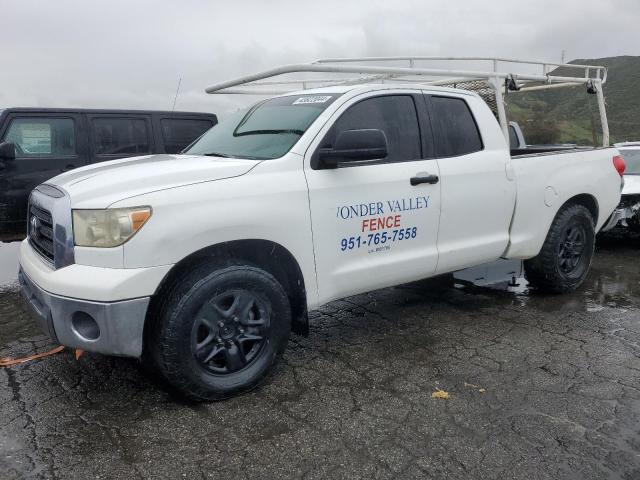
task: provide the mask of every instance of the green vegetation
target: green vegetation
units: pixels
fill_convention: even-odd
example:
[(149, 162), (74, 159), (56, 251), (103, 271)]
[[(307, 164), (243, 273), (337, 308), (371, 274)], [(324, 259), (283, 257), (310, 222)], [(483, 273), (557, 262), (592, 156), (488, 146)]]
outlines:
[[(507, 97), (507, 109), (510, 120), (516, 121), (521, 125), (528, 143), (575, 143), (583, 145), (592, 145), (601, 143), (601, 129), (596, 96), (587, 94), (585, 87), (572, 87), (563, 89), (523, 93), (510, 93)], [(609, 76), (604, 91), (612, 143), (635, 140), (640, 141), (640, 57), (622, 56), (597, 59), (579, 59), (570, 63), (600, 65), (608, 66)], [(558, 68), (555, 73), (559, 75), (567, 74)]]

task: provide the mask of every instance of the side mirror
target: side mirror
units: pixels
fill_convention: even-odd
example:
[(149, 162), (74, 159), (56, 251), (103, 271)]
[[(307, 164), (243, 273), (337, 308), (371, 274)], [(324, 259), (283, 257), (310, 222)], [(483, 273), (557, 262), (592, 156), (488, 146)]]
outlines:
[(323, 148), (319, 150), (318, 157), (320, 164), (325, 168), (336, 168), (339, 163), (354, 162), (379, 159), (382, 159), (388, 156), (387, 140), (383, 131), (378, 129), (360, 129), (356, 130), (348, 130), (340, 132), (332, 148)]
[(16, 152), (15, 145), (9, 142), (2, 142), (0, 145), (0, 161), (15, 160), (16, 156)]

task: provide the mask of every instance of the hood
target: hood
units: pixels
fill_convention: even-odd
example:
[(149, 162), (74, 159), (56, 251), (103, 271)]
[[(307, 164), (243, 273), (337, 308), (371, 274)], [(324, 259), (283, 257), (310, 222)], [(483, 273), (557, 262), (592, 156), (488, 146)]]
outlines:
[(104, 208), (122, 199), (147, 193), (198, 183), (218, 180), (240, 176), (248, 172), (260, 162), (253, 160), (188, 155), (151, 155), (104, 162), (72, 170), (45, 182), (60, 187), (70, 194), (72, 208)]
[(621, 195), (640, 195), (640, 175), (624, 175), (625, 184)]

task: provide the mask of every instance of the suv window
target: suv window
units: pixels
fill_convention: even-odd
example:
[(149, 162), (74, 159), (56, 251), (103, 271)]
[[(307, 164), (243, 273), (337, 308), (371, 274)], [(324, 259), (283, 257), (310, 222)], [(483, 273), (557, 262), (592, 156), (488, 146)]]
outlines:
[(16, 144), (16, 157), (35, 157), (56, 155), (61, 156), (76, 155), (76, 144), (74, 122), (71, 118), (43, 118), (27, 117), (13, 119), (10, 124), (3, 140)]
[(436, 147), (440, 157), (449, 157), (463, 155), (483, 150), (483, 143), (476, 122), (465, 100), (459, 98), (432, 96), (433, 118), (439, 131), (438, 139)]
[(93, 118), (92, 123), (94, 135), (95, 149), (96, 155), (121, 154), (141, 154), (150, 153), (150, 146), (147, 123), (144, 119), (122, 118)]
[(321, 147), (328, 147), (332, 145), (340, 132), (347, 130), (360, 129), (378, 129), (383, 131), (387, 137), (388, 147), (388, 155), (383, 162), (395, 162), (421, 159), (421, 137), (417, 113), (413, 98), (408, 95), (390, 95), (365, 99), (350, 107), (336, 122), (323, 141)]
[(199, 137), (213, 125), (213, 122), (209, 120), (187, 119), (162, 119), (161, 122), (164, 145), (164, 152), (172, 154), (181, 152), (186, 147)]

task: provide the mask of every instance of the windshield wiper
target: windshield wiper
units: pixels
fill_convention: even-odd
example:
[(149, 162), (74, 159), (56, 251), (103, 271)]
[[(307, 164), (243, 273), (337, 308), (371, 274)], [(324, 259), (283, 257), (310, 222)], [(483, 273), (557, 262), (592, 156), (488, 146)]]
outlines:
[(287, 134), (292, 133), (300, 136), (304, 134), (304, 131), (299, 129), (272, 129), (270, 130), (266, 129), (264, 130), (255, 130), (240, 132), (234, 132), (234, 136), (258, 135), (273, 134)]
[(215, 157), (226, 158), (238, 159), (259, 160), (263, 160), (271, 158), (269, 157), (262, 157), (245, 155), (239, 156), (234, 156), (226, 154), (219, 153), (217, 152), (212, 152), (214, 153), (211, 153), (201, 154), (205, 156)]
[(216, 152), (213, 152), (209, 153), (202, 154), (205, 156), (217, 157), (226, 158), (236, 158), (236, 157), (226, 154)]

